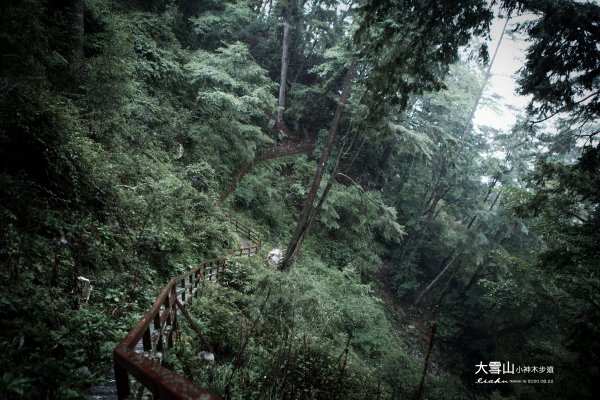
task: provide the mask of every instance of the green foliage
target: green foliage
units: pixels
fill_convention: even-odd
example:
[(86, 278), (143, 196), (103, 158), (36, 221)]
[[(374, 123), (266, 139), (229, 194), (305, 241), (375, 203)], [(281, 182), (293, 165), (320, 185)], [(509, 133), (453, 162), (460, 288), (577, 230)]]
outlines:
[[(61, 72), (53, 66), (58, 56), (48, 57), (62, 26), (46, 16), (47, 10), (34, 0), (16, 7), (2, 5), (15, 24), (25, 27), (30, 19), (38, 26), (27, 40), (20, 39), (3, 24), (0, 36), (11, 43), (9, 50), (23, 67), (10, 73), (15, 64), (2, 64), (3, 81), (0, 96), (0, 214), (0, 284), (3, 308), (0, 317), (1, 362), (12, 372), (2, 374), (0, 391), (12, 398), (79, 399), (92, 383), (102, 380), (111, 361), (113, 347), (131, 326), (135, 317), (152, 303), (157, 285), (202, 258), (218, 256), (230, 250), (228, 243), (235, 243), (232, 231), (223, 228), (224, 220), (212, 207), (217, 182), (214, 165), (202, 159), (186, 159), (192, 149), (186, 141), (196, 96), (187, 89), (185, 64), (193, 57), (181, 48), (174, 33), (173, 10), (152, 14), (125, 11), (109, 1), (86, 1), (86, 22), (85, 68), (78, 72), (75, 93), (63, 91)], [(93, 286), (88, 303), (78, 298), (75, 290), (78, 275), (89, 278)], [(175, 161), (176, 144), (184, 144), (184, 157)], [(50, 37), (48, 44), (34, 32), (47, 32)], [(27, 48), (30, 58), (19, 54), (20, 48)], [(45, 80), (44, 70), (54, 78)]]
[[(235, 110), (239, 111), (240, 117), (262, 116), (261, 111), (273, 104), (273, 98), (270, 91), (272, 84), (265, 75), (265, 71), (255, 64), (245, 46), (238, 42), (227, 46), (220, 48), (213, 54), (201, 51), (196, 52), (192, 61), (186, 67), (189, 73), (191, 84), (198, 88), (197, 99), (201, 107), (207, 107), (199, 109), (200, 115), (208, 116), (227, 111), (227, 103)], [(207, 100), (211, 99), (211, 95), (218, 99), (222, 96), (222, 101), (213, 100), (204, 105)], [(216, 108), (211, 108), (209, 104), (217, 104)], [(227, 93), (232, 97), (227, 101)]]
[(249, 174), (241, 181), (233, 195), (237, 206), (248, 209), (254, 218), (266, 225), (266, 235), (274, 243), (287, 241), (293, 227), (294, 219), (293, 210), (300, 205), (305, 197), (310, 176), (314, 173), (316, 166), (301, 155), (290, 158), (276, 159), (254, 166), (251, 174)]
[[(597, 293), (598, 277), (595, 272), (600, 256), (596, 245), (598, 238), (598, 208), (599, 198), (595, 183), (598, 179), (598, 147), (590, 147), (583, 148), (581, 156), (576, 164), (572, 165), (562, 162), (545, 161), (540, 164), (533, 177), (536, 183), (536, 190), (532, 193), (516, 192), (513, 197), (512, 207), (518, 215), (529, 218), (533, 223), (531, 228), (544, 242), (544, 248), (535, 266), (535, 271), (546, 279), (543, 283), (543, 293), (552, 297), (560, 309), (560, 329), (555, 329), (555, 335), (563, 337), (566, 342), (566, 349), (575, 353), (578, 360), (592, 363), (599, 357), (598, 349), (593, 339), (598, 334), (598, 298)], [(567, 373), (576, 375), (581, 373), (578, 367), (580, 361), (569, 365)], [(594, 387), (595, 371), (586, 378), (586, 388)]]
[(24, 398), (79, 398), (77, 391), (85, 390), (98, 377), (81, 371), (80, 367), (86, 365), (87, 360), (96, 360), (101, 363), (108, 363), (112, 358), (112, 350), (117, 341), (123, 336), (131, 323), (130, 319), (119, 319), (117, 323), (100, 310), (85, 306), (78, 310), (73, 310), (69, 302), (73, 300), (57, 289), (40, 286), (21, 287), (15, 290), (11, 289), (3, 290), (1, 299), (2, 309), (0, 316), (2, 323), (2, 337), (0, 341), (2, 352), (1, 360), (9, 372), (2, 374), (2, 393), (12, 398), (16, 396), (27, 396)]
[[(583, 121), (597, 118), (599, 114), (598, 105), (600, 100), (597, 67), (600, 60), (600, 49), (593, 44), (600, 38), (596, 22), (600, 17), (600, 6), (592, 2), (583, 3), (570, 1), (554, 3), (525, 4), (541, 17), (523, 24), (519, 28), (525, 31), (533, 43), (528, 50), (526, 63), (521, 71), (520, 84), (520, 93), (534, 95), (528, 110), (533, 114), (545, 118), (561, 112), (569, 113), (573, 118)], [(556, 57), (551, 58), (546, 55), (555, 53)]]
[(201, 296), (194, 303), (191, 309), (201, 331), (206, 340), (211, 343), (216, 353), (221, 357), (232, 357), (240, 347), (240, 342), (241, 326), (248, 324), (247, 318), (237, 305), (241, 302), (241, 297), (239, 293), (231, 289), (227, 289), (207, 282), (203, 287)]
[[(0, 394), (8, 399), (80, 399), (90, 386), (103, 380), (115, 344), (152, 303), (161, 283), (199, 261), (227, 254), (240, 240), (213, 201), (225, 182), (273, 141), (265, 128), (275, 109), (283, 20), (292, 24), (285, 118), (293, 136), (315, 138), (329, 127), (344, 75), (353, 55), (347, 40), (354, 35), (360, 56), (357, 81), (340, 126), (351, 136), (358, 130), (354, 145), (342, 155), (329, 196), (306, 241), (298, 268), (287, 274), (263, 268), (262, 258), (232, 262), (218, 283), (206, 283), (190, 310), (216, 353), (218, 364), (210, 367), (198, 363), (199, 341), (185, 325), (175, 354), (165, 354), (166, 365), (226, 398), (410, 398), (420, 383), (428, 337), (418, 329), (433, 312), (440, 326), (422, 398), (474, 398), (461, 385), (472, 383), (472, 366), (481, 360), (510, 360), (560, 366), (560, 379), (580, 383), (567, 393), (563, 384), (543, 388), (521, 387), (481, 394), (492, 398), (591, 397), (598, 385), (598, 332), (598, 169), (600, 152), (597, 141), (597, 5), (572, 2), (503, 2), (504, 7), (519, 5), (541, 16), (523, 27), (533, 41), (522, 76), (522, 92), (533, 94), (532, 114), (541, 119), (563, 111), (571, 115), (553, 134), (537, 126), (499, 133), (491, 129), (465, 130), (465, 120), (481, 81), (463, 65), (449, 67), (471, 35), (484, 33), (492, 14), (486, 1), (347, 3), (327, 0), (298, 3), (294, 1), (149, 1), (85, 0), (84, 37), (77, 36), (74, 2), (32, 0), (0, 4), (0, 44), (4, 52), (0, 65), (0, 281)], [(244, 177), (230, 199), (239, 216), (261, 231), (266, 249), (287, 242), (316, 166), (314, 153), (263, 162)], [(406, 301), (445, 270), (417, 313), (390, 297)], [(87, 302), (75, 293), (78, 275), (91, 279), (93, 289)]]
[(412, 155), (421, 155), (429, 160), (433, 155), (433, 150), (434, 142), (425, 134), (408, 128), (402, 125), (391, 122), (389, 124), (389, 128), (392, 133), (399, 136), (403, 143), (402, 150)]
[[(266, 125), (264, 114), (272, 110), (275, 100), (271, 93), (273, 85), (266, 75), (264, 70), (255, 63), (245, 45), (239, 42), (219, 48), (214, 54), (200, 50), (193, 54), (190, 61), (185, 67), (189, 82), (196, 93), (196, 105), (194, 113), (200, 122), (193, 125), (188, 134), (187, 142), (191, 147), (191, 155), (200, 156), (210, 163), (219, 166), (218, 172), (230, 176), (235, 171), (231, 167), (239, 168), (247, 161), (253, 158), (257, 147), (272, 142), (259, 127)], [(207, 146), (213, 150), (207, 154), (204, 150)]]
[[(420, 377), (420, 364), (404, 351), (394, 335), (380, 301), (375, 297), (370, 285), (360, 284), (358, 275), (348, 268), (342, 272), (327, 267), (315, 259), (304, 259), (304, 263), (287, 274), (265, 269), (256, 263), (251, 267), (245, 262), (235, 265), (226, 283), (229, 288), (216, 284), (206, 284), (201, 297), (190, 307), (203, 333), (218, 352), (220, 363), (215, 366), (201, 366), (187, 347), (195, 342), (191, 339), (184, 339), (185, 345), (178, 348), (181, 363), (174, 366), (194, 376), (195, 381), (221, 395), (228, 395), (232, 398), (310, 398), (327, 399), (338, 396), (351, 399), (361, 399), (378, 392), (381, 398), (396, 398), (413, 393)], [(232, 290), (230, 282), (234, 282), (242, 275), (248, 284), (241, 290)], [(446, 380), (434, 383), (436, 388), (446, 384)], [(240, 343), (247, 343), (242, 354)], [(348, 355), (344, 350), (348, 343)]]
[(207, 48), (212, 50), (224, 43), (247, 39), (248, 31), (247, 33), (248, 25), (257, 24), (256, 16), (250, 6), (251, 2), (244, 0), (222, 2), (217, 9), (207, 10), (197, 16), (191, 18), (192, 28), (203, 48)]
[(369, 121), (378, 121), (386, 112), (386, 105), (399, 105), (402, 110), (407, 107), (409, 95), (421, 94), (425, 91), (436, 91), (445, 87), (443, 80), (449, 65), (458, 61), (458, 51), (460, 46), (466, 45), (471, 36), (484, 34), (492, 18), (492, 14), (486, 2), (478, 0), (472, 1), (450, 1), (434, 3), (424, 9), (419, 1), (406, 1), (399, 3), (366, 3), (360, 7), (361, 21), (355, 36), (355, 40), (361, 48), (364, 61), (369, 65), (371, 70), (365, 84), (369, 89), (363, 96), (362, 102), (369, 106)]

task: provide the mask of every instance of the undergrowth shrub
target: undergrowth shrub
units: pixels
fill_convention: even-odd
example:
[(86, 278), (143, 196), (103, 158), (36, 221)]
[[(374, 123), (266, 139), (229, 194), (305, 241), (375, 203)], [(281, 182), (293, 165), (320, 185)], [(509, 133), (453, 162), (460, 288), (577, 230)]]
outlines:
[[(282, 273), (262, 266), (255, 260), (248, 262), (244, 259), (236, 263), (223, 283), (207, 283), (200, 298), (190, 306), (190, 311), (200, 328), (203, 336), (208, 339), (216, 353), (217, 365), (201, 365), (196, 356), (198, 352), (206, 349), (188, 330), (184, 345), (178, 347), (179, 369), (201, 386), (233, 399), (287, 399), (327, 399), (336, 398), (361, 399), (377, 396), (383, 399), (395, 399), (414, 394), (421, 376), (422, 364), (407, 352), (394, 333), (380, 302), (374, 295), (370, 285), (362, 284), (359, 275), (351, 269), (340, 270), (326, 266), (314, 258), (306, 259), (290, 273)], [(243, 285), (237, 280), (242, 277), (249, 284)], [(195, 344), (195, 350), (191, 352), (188, 346)]]

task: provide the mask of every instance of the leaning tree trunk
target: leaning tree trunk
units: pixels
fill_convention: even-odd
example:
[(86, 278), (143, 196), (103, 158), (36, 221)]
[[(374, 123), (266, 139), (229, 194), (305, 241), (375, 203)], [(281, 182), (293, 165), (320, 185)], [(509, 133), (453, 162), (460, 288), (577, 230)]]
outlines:
[(299, 249), (308, 235), (315, 219), (321, 210), (328, 195), (338, 174), (339, 166), (340, 161), (344, 152), (349, 150), (352, 146), (358, 134), (358, 130), (345, 151), (344, 151), (345, 141), (344, 139), (337, 157), (333, 163), (333, 168), (330, 177), (317, 202), (316, 206), (313, 207), (306, 223), (306, 227), (299, 238), (296, 247)]
[[(459, 253), (453, 252), (450, 261), (446, 262), (444, 267), (441, 271), (427, 286), (417, 297), (415, 301), (415, 305), (417, 305), (421, 302), (423, 298), (431, 289), (451, 267), (459, 256), (463, 253), (461, 252)], [(494, 207), (497, 203), (500, 197), (501, 192), (497, 194), (488, 209), (488, 212), (491, 212)], [(467, 229), (471, 229), (476, 219), (476, 214), (471, 220), (467, 228)], [(491, 188), (485, 198), (486, 202), (492, 189)], [(496, 185), (496, 181), (492, 184)]]
[(484, 81), (478, 93), (474, 104), (470, 111), (466, 121), (462, 137), (465, 138), (472, 126), (473, 119), (476, 112), (479, 106), (481, 100), (483, 96), (484, 90), (491, 76), (491, 69), (494, 63), (504, 36), (508, 23), (510, 19), (510, 13), (509, 11), (498, 42), (485, 74), (484, 77)]
[[(484, 82), (479, 91), (474, 105), (469, 114), (464, 128), (463, 137), (465, 137), (471, 127), (473, 118), (476, 111), (481, 100), (485, 87), (491, 76), (491, 69), (497, 55), (510, 18), (510, 12), (509, 12), (502, 30), (499, 40), (489, 64), (484, 77)], [(426, 287), (417, 297), (414, 304), (417, 305), (421, 302), (423, 298), (440, 279), (451, 267), (461, 253), (458, 253), (450, 259), (450, 261), (443, 267), (441, 271)], [(495, 178), (490, 187), (483, 202), (487, 201), (487, 200), (498, 180)], [(466, 229), (471, 229), (478, 216), (474, 215), (471, 219)], [(491, 210), (497, 201), (498, 197), (497, 196), (490, 209)]]
[(313, 178), (310, 190), (304, 204), (292, 238), (287, 248), (285, 256), (281, 264), (280, 270), (290, 270), (297, 258), (299, 250), (307, 232), (314, 219), (314, 202), (324, 174), (326, 165), (329, 157), (335, 136), (337, 132), (343, 111), (346, 102), (352, 85), (352, 81), (356, 68), (356, 58), (353, 58), (349, 69), (346, 75), (342, 92), (322, 153), (318, 165), (317, 170)]
[(425, 381), (425, 379), (429, 365), (429, 362), (435, 340), (435, 336), (437, 328), (437, 323), (435, 320), (432, 324), (432, 330), (431, 334), (427, 353), (424, 364), (423, 370), (419, 387), (413, 398), (415, 400), (420, 400)]

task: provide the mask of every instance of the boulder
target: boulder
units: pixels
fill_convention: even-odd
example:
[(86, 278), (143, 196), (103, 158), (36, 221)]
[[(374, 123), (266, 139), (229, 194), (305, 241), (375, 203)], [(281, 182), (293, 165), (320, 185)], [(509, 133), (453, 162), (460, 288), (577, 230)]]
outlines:
[(202, 351), (198, 353), (198, 358), (202, 363), (213, 365), (215, 362), (215, 357), (213, 353), (206, 351)]
[(274, 268), (278, 268), (280, 264), (283, 259), (284, 254), (283, 250), (275, 248), (268, 252), (267, 262), (269, 266)]
[(90, 280), (80, 275), (77, 279), (77, 295), (79, 299), (87, 302), (89, 299), (91, 291), (91, 287)]

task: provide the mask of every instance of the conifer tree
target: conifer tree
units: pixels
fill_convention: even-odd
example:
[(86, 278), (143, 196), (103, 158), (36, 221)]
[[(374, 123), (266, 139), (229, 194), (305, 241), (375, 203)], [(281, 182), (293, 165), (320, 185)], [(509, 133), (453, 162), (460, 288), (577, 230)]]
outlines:
[[(369, 3), (360, 8), (361, 21), (355, 39), (360, 49), (361, 59), (357, 62), (364, 63), (365, 74), (360, 79), (367, 89), (362, 97), (362, 101), (370, 112), (365, 121), (376, 121), (384, 117), (384, 111), (387, 107), (398, 106), (402, 109), (406, 107), (409, 95), (429, 90), (438, 90), (443, 87), (442, 80), (448, 69), (448, 65), (458, 59), (458, 47), (467, 43), (472, 34), (484, 32), (489, 23), (491, 15), (486, 2), (476, 0), (466, 2), (455, 1), (439, 3), (425, 10), (421, 2), (383, 3)], [(314, 202), (329, 156), (343, 107), (351, 85), (355, 62), (353, 59), (342, 93), (315, 176), (282, 264), (282, 269), (290, 269), (295, 261), (304, 236), (308, 230), (316, 208)]]

